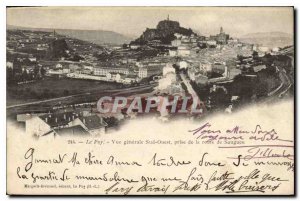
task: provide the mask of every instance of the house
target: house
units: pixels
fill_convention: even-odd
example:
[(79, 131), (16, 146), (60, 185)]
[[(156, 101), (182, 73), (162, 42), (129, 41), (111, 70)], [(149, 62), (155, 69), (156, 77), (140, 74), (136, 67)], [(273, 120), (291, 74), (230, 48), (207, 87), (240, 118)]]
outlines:
[(157, 75), (162, 73), (162, 67), (160, 66), (152, 66), (150, 67), (145, 67), (139, 68), (139, 70), (138, 74), (139, 78), (143, 78), (152, 76), (153, 75)]
[(139, 68), (138, 76), (141, 78), (143, 78), (147, 77), (147, 68), (143, 67), (141, 68)]
[(195, 83), (205, 85), (208, 83), (208, 77), (204, 75), (202, 75), (202, 74), (198, 72), (198, 73), (195, 74)]
[(175, 33), (174, 36), (178, 39), (182, 38), (183, 35), (179, 33)]
[(60, 75), (64, 74), (62, 69), (55, 70), (51, 69), (49, 70), (48, 70), (47, 74), (50, 75)]
[(172, 41), (171, 40), (171, 44), (173, 47), (177, 47), (181, 45), (181, 40), (177, 39), (176, 39)]
[(70, 69), (66, 68), (62, 68), (64, 69), (62, 70), (64, 74), (66, 74), (70, 73)]
[(169, 72), (175, 73), (175, 68), (173, 68), (172, 63), (171, 65), (170, 63), (166, 65), (163, 69), (163, 76), (164, 76), (169, 73), (171, 73)]
[(266, 66), (264, 65), (256, 65), (258, 66), (253, 66), (253, 68), (254, 72), (258, 72), (264, 69), (266, 69)]
[(226, 67), (225, 63), (217, 63), (217, 62), (213, 64), (212, 67), (212, 71), (217, 73), (222, 74), (226, 71), (226, 69), (225, 71)]
[(186, 56), (190, 55), (191, 51), (188, 49), (178, 49), (177, 52), (178, 56)]
[(136, 49), (140, 48), (140, 45), (135, 44), (133, 44), (131, 45), (130, 46), (131, 49)]
[(42, 119), (38, 116), (34, 116), (34, 117), (27, 119), (26, 120), (26, 134), (29, 135), (33, 136), (38, 137), (42, 136), (50, 131), (51, 131), (51, 124), (50, 126), (47, 122), (48, 119)]
[(54, 132), (53, 135), (61, 136), (64, 137), (64, 136), (69, 137), (86, 137), (90, 136), (90, 133), (84, 129), (81, 125), (75, 125), (77, 126), (70, 127), (59, 129), (54, 129), (53, 132)]
[(62, 64), (58, 63), (55, 67), (55, 68), (59, 69), (57, 68), (62, 68), (64, 66)]
[(169, 55), (172, 57), (177, 56), (177, 51), (175, 50), (169, 50)]
[(106, 76), (107, 80), (111, 80), (112, 78), (112, 74), (111, 73), (107, 73)]
[(180, 56), (186, 56), (190, 55), (190, 49), (186, 46), (179, 46), (177, 51), (177, 55)]
[(115, 75), (112, 77), (114, 78), (116, 82), (121, 82), (121, 74), (117, 73), (111, 75)]
[(128, 68), (124, 68), (108, 67), (98, 67), (94, 68), (94, 75), (105, 76), (106, 76), (107, 73), (116, 73), (127, 74), (125, 75), (129, 74), (129, 70)]
[(38, 138), (51, 135), (53, 138), (61, 133), (64, 133), (68, 131), (72, 133), (69, 134), (79, 133), (86, 134), (86, 132), (94, 136), (99, 135), (105, 133), (105, 128), (107, 127), (107, 123), (102, 118), (92, 114), (86, 115), (82, 113), (72, 112), (64, 112), (60, 113), (45, 114), (38, 116), (33, 116), (32, 118), (26, 119), (26, 134), (34, 136)]
[(188, 65), (189, 64), (185, 61), (180, 61), (179, 64), (180, 69), (187, 69)]
[(195, 75), (197, 72), (193, 66), (192, 68), (188, 68), (188, 69), (187, 73), (190, 80), (195, 81)]
[(183, 38), (182, 41), (184, 43), (190, 43), (190, 39), (188, 38)]
[(103, 119), (103, 118), (96, 115), (92, 115), (88, 116), (84, 116), (79, 118), (83, 124), (83, 126), (81, 126), (93, 136), (98, 136), (104, 134), (105, 134), (106, 128), (108, 125)]
[(6, 67), (12, 69), (13, 69), (13, 62), (6, 61), (8, 62), (6, 62)]
[(70, 72), (74, 72), (82, 68), (78, 65), (76, 64), (70, 64), (69, 66)]
[(26, 113), (28, 114), (17, 114), (17, 121), (20, 122), (26, 122), (26, 120), (28, 120), (32, 118), (38, 116), (46, 114), (44, 113), (36, 113), (30, 114)]
[(30, 60), (28, 61), (35, 62), (37, 61), (36, 57), (29, 57), (28, 59)]
[(238, 44), (239, 40), (238, 42), (238, 39), (236, 39), (230, 38), (227, 42), (228, 44), (233, 46), (237, 44)]
[(85, 65), (84, 66), (83, 65), (84, 69), (87, 69), (91, 71), (91, 73), (94, 69), (94, 67), (92, 66)]
[(175, 74), (170, 72), (171, 73), (166, 74), (163, 78), (158, 81), (158, 85), (156, 89), (160, 91), (164, 91), (168, 89), (173, 85), (176, 83), (176, 76)]
[(124, 78), (123, 82), (128, 84), (133, 83), (138, 81), (138, 79), (136, 75), (128, 75)]
[(212, 71), (212, 64), (207, 62), (203, 62), (205, 63), (200, 63), (199, 68), (200, 66), (200, 69), (206, 72), (208, 72)]
[(208, 46), (216, 46), (217, 45), (217, 41), (213, 40), (209, 40), (206, 42)]
[(92, 74), (92, 71), (90, 69), (86, 69), (86, 68), (82, 70), (82, 73), (85, 74), (90, 74), (88, 75)]

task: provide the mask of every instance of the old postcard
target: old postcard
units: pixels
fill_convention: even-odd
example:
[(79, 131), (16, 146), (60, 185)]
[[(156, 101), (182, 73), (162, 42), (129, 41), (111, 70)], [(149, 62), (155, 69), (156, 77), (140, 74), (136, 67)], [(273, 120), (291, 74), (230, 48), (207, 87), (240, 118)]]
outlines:
[(294, 86), (295, 80), (294, 51), (294, 7), (8, 7), (7, 12), (6, 46), (7, 124), (7, 194), (12, 195), (294, 195), (294, 149)]

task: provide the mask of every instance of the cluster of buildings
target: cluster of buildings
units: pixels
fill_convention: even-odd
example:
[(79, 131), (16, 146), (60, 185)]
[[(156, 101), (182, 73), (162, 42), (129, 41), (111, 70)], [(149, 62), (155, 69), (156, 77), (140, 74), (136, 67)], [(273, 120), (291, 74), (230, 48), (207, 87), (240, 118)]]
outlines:
[(102, 64), (101, 66), (88, 63), (63, 61), (58, 63), (51, 68), (47, 68), (47, 76), (53, 76), (66, 77), (78, 79), (83, 79), (98, 80), (116, 82), (120, 83), (129, 84), (134, 82), (138, 82), (139, 80), (138, 76), (134, 74), (135, 73), (125, 66), (118, 66), (106, 64)]
[(176, 95), (174, 94), (180, 95), (184, 94), (184, 90), (183, 90), (178, 78), (177, 77), (176, 71), (172, 63), (167, 63), (165, 67), (163, 68), (163, 72), (161, 77), (159, 77), (158, 81), (158, 85), (156, 88), (156, 92), (163, 94)]
[(244, 57), (239, 57), (236, 61), (236, 67), (241, 70), (242, 73), (249, 74), (249, 73), (253, 75), (250, 76), (255, 76), (255, 72), (256, 73), (261, 70), (266, 69), (266, 65), (259, 59), (253, 57), (255, 56), (251, 55), (250, 56)]
[[(48, 66), (44, 66), (45, 61), (49, 61), (51, 64), (52, 58), (47, 56), (49, 56), (52, 42), (59, 39), (63, 39), (67, 42), (68, 49), (64, 52), (72, 58), (76, 52), (80, 52), (80, 57), (82, 57), (82, 60), (89, 62), (97, 62), (97, 59), (94, 54), (96, 52), (101, 52), (106, 51), (106, 47), (101, 47), (93, 43), (82, 41), (77, 39), (69, 38), (65, 36), (59, 35), (55, 31), (51, 32), (39, 31), (24, 30), (12, 29), (7, 29), (7, 44), (6, 48), (7, 52), (7, 58), (8, 66), (12, 63), (18, 62), (26, 68), (30, 68), (36, 64), (40, 64), (47, 68)], [(65, 60), (65, 58), (61, 56), (60, 60)]]
[(217, 47), (221, 47), (221, 45), (227, 45), (229, 41), (230, 42), (234, 41), (234, 39), (228, 37), (230, 36), (224, 32), (222, 26), (220, 29), (220, 33), (216, 35), (207, 37), (203, 36), (198, 36), (194, 34), (189, 35), (191, 36), (187, 36), (180, 34), (176, 33), (174, 34), (176, 38), (175, 40), (171, 41), (171, 46), (175, 48), (170, 50), (169, 51), (169, 55), (172, 56), (179, 56), (184, 57), (188, 56), (192, 54), (196, 51), (202, 48), (211, 47), (215, 48)]
[(91, 112), (87, 111), (83, 111), (79, 112), (75, 111), (68, 112), (64, 111), (64, 112), (49, 113), (39, 114), (19, 114), (17, 118), (21, 122), (25, 122), (26, 128), (26, 134), (31, 135), (40, 139), (52, 139), (57, 137), (68, 136), (99, 136), (104, 135), (108, 126), (109, 125), (105, 122), (104, 118), (96, 114), (92, 114)]
[(253, 45), (253, 51), (259, 52), (258, 53), (259, 56), (265, 56), (263, 55), (270, 53), (268, 54), (277, 55), (279, 53), (280, 49), (279, 47), (274, 47), (272, 48), (258, 44), (254, 44), (256, 45)]
[(49, 44), (48, 42), (53, 39), (54, 36), (53, 33), (47, 32), (32, 31), (18, 30), (8, 30), (7, 39), (7, 50), (8, 52), (23, 51), (27, 51), (28, 49), (38, 51), (45, 51), (49, 48)]
[(152, 59), (146, 59), (142, 61), (136, 62), (136, 64), (138, 75), (141, 78), (145, 78), (157, 75), (161, 75), (165, 66), (169, 61), (166, 57), (160, 56), (161, 57), (156, 57)]
[(223, 29), (224, 28), (220, 27), (220, 30), (219, 34), (215, 35), (211, 35), (209, 38), (209, 41), (213, 42), (214, 41), (217, 43), (215, 44), (219, 44), (224, 45), (228, 43), (229, 38), (229, 34), (226, 34)]
[(84, 79), (99, 80), (127, 84), (140, 82), (142, 79), (151, 77), (156, 76), (162, 75), (163, 69), (170, 60), (170, 58), (163, 56), (156, 56), (158, 57), (136, 61), (138, 60), (133, 60), (125, 59), (118, 63), (114, 62), (101, 62), (95, 63), (79, 62), (61, 61), (56, 63), (48, 64), (46, 68), (47, 70), (47, 75), (52, 76), (68, 77), (71, 78)]
[[(178, 33), (174, 34), (176, 38), (175, 40), (171, 41), (171, 45), (172, 49), (169, 50), (169, 56), (174, 57), (176, 56), (181, 57), (194, 57), (200, 54), (202, 55), (206, 57), (207, 56), (211, 57), (215, 55), (212, 55), (219, 52), (219, 51), (223, 51), (220, 58), (235, 57), (238, 55), (248, 56), (252, 54), (253, 51), (257, 51), (260, 57), (268, 53), (273, 54), (278, 53), (279, 49), (278, 47), (272, 48), (267, 47), (260, 44), (254, 44), (244, 43), (236, 39), (231, 37), (225, 33), (221, 26), (219, 33), (215, 35), (211, 35), (207, 37), (205, 36), (200, 36), (193, 34), (190, 36), (186, 36)], [(202, 54), (207, 54), (206, 56)]]
[(200, 63), (198, 67), (196, 66), (192, 66), (188, 69), (187, 74), (190, 80), (198, 84), (206, 85), (207, 84), (222, 81), (230, 80), (230, 71), (227, 66), (225, 62), (224, 63), (220, 63), (214, 62), (216, 63), (211, 63), (205, 62), (207, 63)]

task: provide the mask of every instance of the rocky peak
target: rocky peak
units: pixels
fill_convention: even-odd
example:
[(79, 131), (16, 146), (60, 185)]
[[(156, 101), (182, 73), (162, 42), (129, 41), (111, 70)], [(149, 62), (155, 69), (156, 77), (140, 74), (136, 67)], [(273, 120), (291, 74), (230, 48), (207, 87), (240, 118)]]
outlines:
[(158, 23), (156, 27), (156, 29), (151, 29), (147, 28), (139, 38), (132, 42), (133, 43), (144, 44), (152, 40), (159, 40), (163, 43), (171, 44), (169, 43), (175, 38), (174, 34), (177, 33), (184, 34), (182, 35), (190, 36), (194, 32), (190, 29), (188, 29), (181, 27), (178, 21), (174, 21), (170, 20), (168, 16), (167, 20), (163, 20)]

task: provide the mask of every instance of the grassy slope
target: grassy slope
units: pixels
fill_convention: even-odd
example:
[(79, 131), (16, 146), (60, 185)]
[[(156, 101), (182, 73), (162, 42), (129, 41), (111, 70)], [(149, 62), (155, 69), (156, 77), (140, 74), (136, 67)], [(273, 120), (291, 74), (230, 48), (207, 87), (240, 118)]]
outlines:
[[(101, 92), (104, 90), (115, 89), (121, 86), (115, 83), (102, 82), (100, 81), (84, 80), (63, 78), (45, 78), (44, 80), (40, 80), (36, 82), (15, 86), (11, 86), (7, 87), (7, 105), (11, 105), (33, 101), (66, 96), (71, 95), (84, 93), (91, 92)], [(47, 91), (50, 96), (45, 98), (43, 95)], [(68, 93), (65, 93), (67, 89)]]

